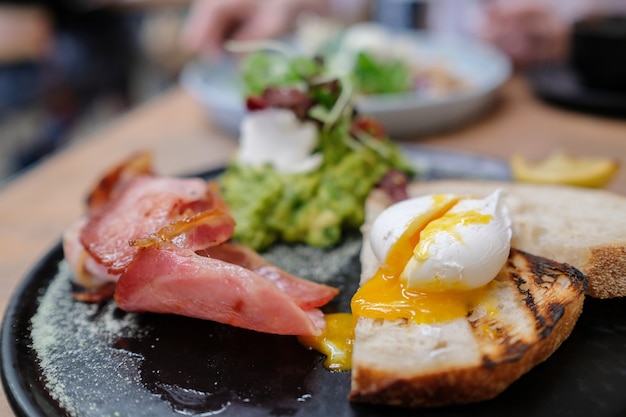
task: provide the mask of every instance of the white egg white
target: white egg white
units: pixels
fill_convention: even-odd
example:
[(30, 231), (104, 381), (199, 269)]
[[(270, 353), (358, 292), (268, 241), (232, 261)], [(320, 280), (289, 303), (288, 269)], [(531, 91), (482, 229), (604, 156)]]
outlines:
[(387, 208), (377, 217), (372, 226), (370, 233), (371, 246), (376, 257), (380, 263), (384, 263), (390, 249), (416, 219), (425, 222), (429, 221), (432, 216), (436, 211), (440, 210), (442, 206), (448, 204), (457, 197), (451, 194), (441, 194), (436, 198), (431, 195), (404, 200), (396, 203)]
[[(488, 283), (496, 276), (508, 257), (512, 232), (510, 219), (501, 191), (497, 190), (484, 199), (462, 198), (447, 212), (451, 214), (476, 213), (489, 216), (489, 222), (467, 222), (467, 224), (456, 224), (452, 230), (443, 227), (439, 231), (437, 227), (441, 217), (433, 216), (435, 199), (432, 195), (403, 201), (392, 206), (383, 212), (372, 226), (371, 235), (372, 250), (380, 262), (384, 263), (390, 249), (416, 218), (428, 224), (436, 233), (426, 234), (425, 240), (421, 237), (402, 273), (400, 278), (405, 280), (407, 288), (420, 291), (440, 291), (450, 289), (471, 289), (480, 287)], [(445, 202), (454, 199), (454, 195), (445, 195)]]

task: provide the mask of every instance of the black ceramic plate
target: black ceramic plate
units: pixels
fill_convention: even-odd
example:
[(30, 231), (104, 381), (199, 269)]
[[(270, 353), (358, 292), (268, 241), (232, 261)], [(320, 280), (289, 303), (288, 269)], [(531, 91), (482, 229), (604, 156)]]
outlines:
[[(294, 337), (266, 335), (205, 321), (167, 315), (123, 313), (111, 303), (89, 305), (73, 301), (69, 295), (68, 277), (60, 245), (51, 250), (23, 281), (14, 295), (6, 313), (1, 334), (2, 378), (7, 395), (16, 414), (22, 416), (172, 416), (183, 415), (212, 416), (343, 416), (360, 417), (417, 415), (414, 411), (395, 408), (352, 405), (346, 399), (349, 388), (349, 373), (334, 373), (323, 369), (322, 356), (301, 346)], [(622, 394), (626, 381), (626, 303), (620, 300), (604, 301), (588, 300), (582, 317), (573, 334), (549, 360), (531, 371), (494, 400), (474, 405), (419, 411), (419, 416), (616, 416), (626, 414), (626, 397)], [(336, 248), (324, 250), (301, 246), (275, 246), (265, 254), (270, 260), (297, 274), (338, 286), (342, 294), (327, 309), (347, 311), (350, 295), (356, 288), (359, 272), (360, 236), (350, 235)], [(429, 175), (508, 178), (507, 166), (499, 162), (466, 155), (432, 152), (422, 149), (417, 153), (409, 152), (414, 159), (430, 164)]]

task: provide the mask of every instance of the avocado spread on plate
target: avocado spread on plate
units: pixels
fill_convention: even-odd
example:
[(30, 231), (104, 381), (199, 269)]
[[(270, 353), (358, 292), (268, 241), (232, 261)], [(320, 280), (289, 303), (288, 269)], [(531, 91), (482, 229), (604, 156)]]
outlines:
[[(242, 153), (232, 161), (220, 178), (223, 195), (236, 221), (234, 238), (258, 250), (262, 249), (277, 241), (302, 242), (309, 245), (325, 247), (338, 243), (344, 230), (358, 228), (364, 220), (364, 201), (369, 192), (391, 171), (408, 175), (414, 174), (397, 145), (387, 138), (381, 125), (373, 120), (359, 116), (352, 107), (351, 80), (349, 76), (336, 77), (325, 72), (322, 60), (278, 52), (263, 51), (251, 54), (242, 62), (241, 71), (245, 86), (247, 107), (251, 115), (271, 117), (272, 108), (295, 113), (299, 124), (314, 124), (316, 137), (311, 154), (318, 155), (319, 163), (303, 172), (280, 170), (270, 161), (242, 162)], [(246, 139), (243, 127), (241, 142), (262, 141), (264, 132), (252, 131), (253, 139)], [(293, 137), (289, 130), (281, 140), (288, 142)]]

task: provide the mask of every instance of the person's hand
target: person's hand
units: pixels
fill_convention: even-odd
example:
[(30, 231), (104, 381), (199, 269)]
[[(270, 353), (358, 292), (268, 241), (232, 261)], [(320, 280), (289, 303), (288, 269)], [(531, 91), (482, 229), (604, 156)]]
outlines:
[(526, 67), (541, 63), (563, 59), (566, 55), (569, 36), (569, 25), (555, 15), (545, 3), (531, 2), (526, 3), (514, 2), (504, 2), (487, 5), (485, 22), (481, 35), (484, 39), (497, 47), (510, 57), (516, 67)]
[(249, 40), (275, 37), (285, 33), (292, 28), (299, 13), (309, 11), (323, 14), (327, 13), (328, 2), (324, 0), (198, 0), (193, 5), (183, 33), (183, 45), (192, 51), (206, 54), (210, 56), (216, 56), (221, 53), (224, 41), (228, 39)]

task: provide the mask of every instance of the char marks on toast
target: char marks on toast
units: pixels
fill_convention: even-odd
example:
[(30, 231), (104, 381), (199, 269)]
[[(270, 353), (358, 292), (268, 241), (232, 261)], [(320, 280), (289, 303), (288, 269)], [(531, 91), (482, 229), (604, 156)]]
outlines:
[(570, 334), (581, 312), (587, 283), (586, 277), (574, 267), (512, 249), (508, 260), (491, 285), (489, 300), (471, 309), (468, 315), (448, 322), (431, 324), (419, 324), (402, 320), (392, 321), (359, 317), (355, 330), (351, 401), (414, 407), (428, 407), (476, 402), (493, 398), (533, 367), (548, 358)]

